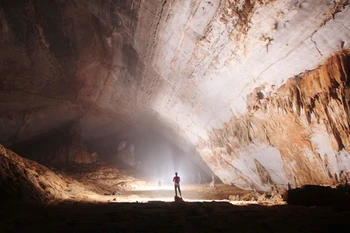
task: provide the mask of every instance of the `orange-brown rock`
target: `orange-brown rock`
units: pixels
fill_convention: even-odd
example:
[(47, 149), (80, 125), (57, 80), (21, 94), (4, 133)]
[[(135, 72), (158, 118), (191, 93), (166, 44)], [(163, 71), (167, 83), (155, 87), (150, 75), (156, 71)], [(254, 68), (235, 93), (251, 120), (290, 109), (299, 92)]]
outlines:
[(306, 72), (290, 80), (275, 92), (263, 96), (261, 92), (264, 88), (260, 88), (250, 95), (248, 105), (249, 113), (243, 116), (232, 118), (223, 129), (214, 130), (210, 135), (210, 141), (201, 143), (199, 150), (206, 161), (219, 177), (226, 182), (245, 188), (261, 188), (266, 190), (272, 185), (286, 187), (289, 182), (294, 188), (307, 184), (333, 185), (338, 182), (347, 183), (350, 160), (349, 121), (349, 101), (348, 97), (350, 66), (350, 59), (349, 52), (342, 52), (330, 58), (321, 66), (315, 70)]
[[(87, 148), (103, 156), (116, 150), (116, 143), (122, 140), (128, 141), (152, 130), (178, 146), (189, 159), (196, 162), (210, 175), (207, 164), (223, 182), (248, 189), (269, 189), (271, 185), (285, 186), (289, 183), (294, 187), (309, 183), (326, 184), (340, 182), (348, 171), (349, 138), (348, 101), (349, 97), (347, 52), (350, 44), (350, 6), (347, 0), (332, 1), (328, 0), (289, 1), (281, 0), (220, 1), (110, 0), (74, 0), (70, 1), (13, 0), (0, 2), (0, 143), (11, 148), (23, 148), (21, 155), (26, 156), (31, 147), (38, 148), (45, 147), (45, 159), (57, 162), (91, 163)], [(81, 141), (56, 143), (56, 138), (47, 138), (53, 131), (64, 128), (69, 122), (78, 122), (81, 127)], [(41, 143), (41, 147), (31, 144), (34, 140), (38, 142), (51, 141), (53, 148)], [(142, 148), (136, 148), (135, 153), (142, 153)], [(31, 156), (36, 159), (39, 154), (32, 152)]]

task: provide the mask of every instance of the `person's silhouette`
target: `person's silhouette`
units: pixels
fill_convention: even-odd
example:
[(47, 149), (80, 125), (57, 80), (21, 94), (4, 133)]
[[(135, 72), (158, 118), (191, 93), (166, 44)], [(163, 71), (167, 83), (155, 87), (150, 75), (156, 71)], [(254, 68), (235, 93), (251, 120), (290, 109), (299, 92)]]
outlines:
[(175, 188), (175, 194), (177, 197), (177, 189), (179, 192), (181, 198), (180, 182), (180, 177), (179, 177), (177, 172), (176, 172), (174, 177), (173, 180)]

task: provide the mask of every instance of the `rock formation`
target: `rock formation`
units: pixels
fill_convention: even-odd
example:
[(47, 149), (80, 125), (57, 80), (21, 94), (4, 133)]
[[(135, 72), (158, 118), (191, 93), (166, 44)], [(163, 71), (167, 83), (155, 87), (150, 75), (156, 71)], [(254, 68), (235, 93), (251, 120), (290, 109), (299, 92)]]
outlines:
[(124, 148), (122, 145), (127, 142), (123, 141), (122, 141), (120, 145), (119, 143), (117, 157), (122, 161), (127, 164), (131, 166), (135, 166), (136, 165), (135, 160), (135, 155), (134, 150), (135, 152), (135, 147), (133, 144), (129, 145), (126, 148), (124, 144)]
[(53, 166), (57, 167), (69, 165), (84, 164), (91, 164), (96, 162), (96, 158), (91, 154), (88, 151), (87, 147), (83, 145), (82, 140), (82, 135), (81, 128), (78, 123), (74, 123), (69, 125), (67, 131), (66, 129), (66, 134), (60, 135), (60, 138), (56, 138), (57, 142), (56, 148), (52, 148), (50, 153), (47, 155), (43, 155), (40, 160), (44, 164)]
[(60, 171), (56, 173), (44, 166), (38, 163), (21, 157), (11, 151), (0, 145), (0, 195), (1, 201), (5, 201), (11, 199), (20, 203), (30, 201), (36, 201), (33, 203), (53, 203), (66, 200), (81, 201), (92, 201), (102, 200), (101, 196), (115, 194), (120, 191), (133, 190), (137, 187), (145, 186), (145, 182), (138, 180), (133, 177), (123, 174), (118, 169), (105, 165), (99, 165), (80, 167), (74, 170), (67, 172)]
[(341, 53), (332, 57), (316, 70), (307, 72), (289, 80), (275, 92), (265, 92), (263, 87), (256, 89), (248, 98), (248, 106), (249, 112), (243, 116), (232, 118), (223, 129), (214, 130), (211, 134), (209, 142), (203, 140), (200, 150), (206, 161), (223, 181), (245, 188), (258, 188), (263, 187), (266, 191), (271, 185), (284, 186), (290, 182), (294, 188), (305, 184), (313, 184), (330, 185), (338, 183), (341, 175), (344, 183), (348, 179), (350, 159), (349, 150), (349, 102), (348, 95), (349, 83), (348, 76), (350, 69), (350, 58), (348, 53)]
[[(136, 0), (127, 1), (109, 0), (84, 0), (65, 1), (14, 0), (0, 1), (0, 144), (15, 148), (34, 139), (43, 140), (50, 132), (64, 127), (71, 122), (80, 122), (82, 142), (97, 147), (102, 138), (117, 135), (112, 141), (128, 140), (148, 130), (156, 131), (178, 146), (203, 168), (207, 166), (225, 183), (248, 189), (269, 189), (271, 185), (287, 187), (288, 182), (294, 187), (306, 184), (331, 184), (346, 180), (349, 172), (349, 95), (348, 90), (350, 27), (350, 8), (348, 0), (327, 1), (305, 0), (260, 0), (236, 1), (226, 0), (196, 1)], [(87, 150), (80, 147), (76, 150), (71, 147), (60, 152), (66, 156), (72, 152), (73, 161), (86, 162), (83, 155)]]
[(55, 199), (63, 199), (69, 196), (64, 191), (68, 185), (66, 181), (62, 178), (47, 168), (35, 162), (23, 158), (8, 150), (1, 145), (0, 146), (0, 195), (2, 199), (10, 197), (24, 200), (34, 200), (42, 202), (46, 202)]

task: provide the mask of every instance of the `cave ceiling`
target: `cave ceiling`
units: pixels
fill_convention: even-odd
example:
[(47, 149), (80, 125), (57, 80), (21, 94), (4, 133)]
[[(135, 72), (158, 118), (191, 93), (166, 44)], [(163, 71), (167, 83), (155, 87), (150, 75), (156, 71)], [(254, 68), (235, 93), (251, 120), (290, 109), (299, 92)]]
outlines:
[[(205, 142), (212, 142), (212, 131), (223, 128), (232, 120), (248, 114), (249, 96), (259, 88), (258, 98), (271, 96), (290, 79), (320, 66), (332, 55), (349, 48), (350, 38), (350, 10), (349, 1), (285, 0), (251, 0), (247, 1), (215, 0), (206, 1), (150, 0), (84, 0), (64, 1), (15, 0), (0, 2), (0, 131), (0, 143), (9, 146), (46, 133), (71, 121), (78, 121), (82, 128), (84, 141), (89, 141), (111, 134), (129, 135), (150, 128), (154, 129), (181, 145), (191, 145), (202, 149), (201, 157), (207, 158)], [(243, 170), (230, 175), (225, 170), (219, 177), (228, 183), (235, 183), (226, 177), (238, 176)], [(270, 170), (259, 161), (254, 164), (257, 173)], [(278, 179), (283, 181), (292, 179), (282, 174)], [(243, 179), (242, 183), (260, 183), (252, 178), (251, 182)], [(339, 152), (344, 147), (333, 150)], [(212, 166), (213, 170), (221, 168)]]

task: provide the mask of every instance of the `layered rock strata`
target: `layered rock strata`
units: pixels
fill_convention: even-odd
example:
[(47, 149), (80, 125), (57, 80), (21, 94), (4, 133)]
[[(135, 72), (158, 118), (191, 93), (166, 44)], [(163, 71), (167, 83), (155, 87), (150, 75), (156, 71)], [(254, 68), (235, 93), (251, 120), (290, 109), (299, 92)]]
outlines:
[(291, 187), (299, 187), (305, 184), (313, 184), (330, 185), (350, 182), (350, 166), (349, 116), (350, 60), (349, 51), (330, 57), (320, 68), (307, 72), (289, 80), (275, 92), (265, 92), (263, 87), (257, 88), (248, 98), (248, 106), (249, 112), (243, 116), (233, 118), (221, 129), (213, 130), (210, 135), (210, 140), (201, 142), (199, 148), (202, 156), (207, 163), (224, 182), (248, 189), (263, 189), (268, 190), (273, 184), (285, 188), (289, 182)]
[[(8, 146), (30, 141), (36, 137), (42, 137), (52, 130), (62, 127), (69, 122), (78, 120), (82, 128), (82, 140), (87, 143), (111, 135), (118, 135), (120, 140), (127, 140), (136, 134), (152, 129), (160, 133), (182, 148), (185, 153), (195, 157), (199, 151), (208, 164), (225, 183), (234, 184), (240, 187), (266, 189), (272, 184), (284, 186), (288, 183), (295, 186), (307, 183), (329, 184), (333, 180), (344, 180), (348, 169), (348, 162), (347, 115), (347, 78), (330, 79), (329, 83), (318, 82), (304, 83), (305, 77), (286, 82), (290, 78), (314, 69), (335, 53), (350, 48), (350, 10), (349, 1), (283, 0), (218, 1), (137, 0), (127, 1), (112, 0), (64, 1), (14, 0), (0, 1), (0, 143)], [(254, 92), (253, 97), (261, 102), (255, 103), (246, 97)], [(339, 71), (330, 67), (327, 71), (331, 76)], [(344, 59), (338, 56), (339, 64), (345, 64)], [(276, 98), (265, 93), (277, 93)], [(286, 91), (290, 100), (285, 100)]]

